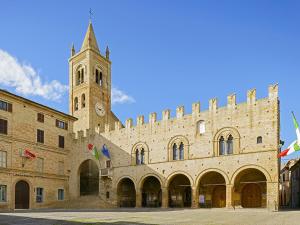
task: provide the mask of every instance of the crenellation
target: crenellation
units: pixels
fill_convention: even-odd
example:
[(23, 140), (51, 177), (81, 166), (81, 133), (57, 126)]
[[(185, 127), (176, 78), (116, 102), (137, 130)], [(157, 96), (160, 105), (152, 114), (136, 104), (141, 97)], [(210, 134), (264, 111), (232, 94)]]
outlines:
[(176, 118), (179, 119), (183, 117), (185, 112), (184, 107), (185, 106), (180, 106), (176, 108)]
[(248, 90), (247, 93), (247, 103), (248, 105), (252, 105), (255, 104), (256, 100), (256, 89), (250, 89), (252, 90)]
[(126, 120), (125, 125), (126, 129), (129, 129), (133, 127), (133, 120), (134, 119), (130, 118)]
[(144, 124), (144, 117), (145, 116), (141, 115), (137, 117), (137, 126), (140, 126)]
[(153, 112), (154, 113), (150, 113), (149, 118), (149, 122), (150, 124), (154, 124), (157, 120), (157, 113)]
[(115, 121), (115, 130), (118, 131), (122, 128), (122, 125), (120, 121)]
[(200, 102), (195, 102), (197, 103), (193, 103), (192, 106), (192, 114), (193, 116), (197, 116), (200, 112)]
[(227, 108), (234, 108), (236, 105), (236, 94), (231, 94), (227, 96)]
[(278, 84), (271, 84), (273, 85), (269, 85), (268, 90), (268, 96), (270, 100), (273, 100), (278, 98)]
[(209, 111), (214, 112), (218, 109), (218, 102), (217, 98), (212, 98), (214, 99), (210, 99), (209, 102)]
[(162, 114), (162, 120), (165, 121), (170, 119), (170, 111), (171, 110), (167, 109), (163, 111)]

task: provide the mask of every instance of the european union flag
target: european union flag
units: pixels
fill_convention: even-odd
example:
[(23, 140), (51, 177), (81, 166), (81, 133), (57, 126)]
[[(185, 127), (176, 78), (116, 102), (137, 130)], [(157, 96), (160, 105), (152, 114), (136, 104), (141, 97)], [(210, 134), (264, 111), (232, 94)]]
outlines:
[(110, 153), (106, 145), (104, 144), (102, 148), (102, 154), (108, 158), (109, 160), (110, 158)]

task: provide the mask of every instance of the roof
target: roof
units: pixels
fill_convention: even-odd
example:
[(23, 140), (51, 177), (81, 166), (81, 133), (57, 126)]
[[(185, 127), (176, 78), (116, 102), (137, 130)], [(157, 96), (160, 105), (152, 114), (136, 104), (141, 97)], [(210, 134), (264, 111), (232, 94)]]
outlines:
[(12, 93), (6, 90), (0, 89), (0, 93), (2, 93), (10, 96), (11, 97), (12, 97), (25, 102), (44, 109), (49, 110), (55, 113), (59, 114), (64, 117), (66, 117), (72, 120), (78, 120), (77, 118), (65, 113), (49, 107), (33, 101), (28, 99)]
[(94, 32), (93, 27), (91, 21), (88, 26), (88, 28), (82, 45), (81, 50), (82, 51), (86, 50), (87, 49), (92, 49), (99, 53), (100, 53), (96, 38)]

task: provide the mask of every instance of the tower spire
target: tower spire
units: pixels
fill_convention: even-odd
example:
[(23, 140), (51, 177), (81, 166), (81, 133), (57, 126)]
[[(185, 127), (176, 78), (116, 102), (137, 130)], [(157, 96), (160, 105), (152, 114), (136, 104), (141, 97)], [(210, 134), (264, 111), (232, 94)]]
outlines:
[(91, 49), (95, 51), (100, 54), (99, 48), (97, 42), (94, 32), (92, 24), (92, 23), (90, 20), (88, 27), (83, 43), (81, 49), (81, 51), (83, 51), (87, 49)]
[(71, 52), (71, 57), (75, 55), (76, 53), (74, 45), (74, 43), (72, 43)]

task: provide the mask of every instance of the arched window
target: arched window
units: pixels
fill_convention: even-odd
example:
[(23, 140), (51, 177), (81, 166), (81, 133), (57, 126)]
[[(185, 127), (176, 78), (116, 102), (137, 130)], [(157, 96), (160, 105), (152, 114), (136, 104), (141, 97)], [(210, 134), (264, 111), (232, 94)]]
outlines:
[(204, 134), (205, 132), (205, 121), (201, 120), (199, 122), (198, 120), (197, 126), (197, 130), (198, 134)]
[(76, 85), (79, 85), (84, 82), (84, 68), (81, 66), (80, 66), (76, 73)]
[(81, 107), (84, 108), (85, 108), (85, 94), (82, 94), (81, 99)]
[(81, 78), (80, 71), (80, 70), (77, 71), (76, 84), (77, 85), (78, 85), (82, 82), (80, 82)]
[(100, 86), (102, 86), (103, 80), (102, 72), (100, 72), (100, 77), (98, 78), (100, 78), (99, 82)]
[(258, 136), (257, 139), (257, 144), (261, 144), (262, 142), (262, 136)]
[(79, 98), (75, 97), (74, 102), (74, 110), (77, 111), (78, 109), (78, 99)]
[(85, 82), (84, 81), (84, 69), (82, 67), (81, 72), (81, 83)]
[(224, 138), (222, 135), (219, 140), (219, 155), (225, 155), (225, 143)]
[(141, 164), (145, 164), (145, 152), (143, 148), (141, 150), (141, 155), (140, 160), (141, 158)]
[(100, 70), (96, 69), (95, 74), (95, 82), (101, 86), (102, 86), (103, 80), (102, 72)]
[(226, 154), (233, 154), (233, 138), (231, 134), (230, 134), (227, 140), (227, 149)]
[(173, 160), (177, 160), (178, 159), (177, 150), (177, 146), (175, 142), (173, 145)]
[(184, 160), (184, 145), (181, 141), (179, 148), (179, 158), (180, 160)]
[(98, 85), (99, 83), (99, 73), (98, 69), (96, 69), (95, 74), (95, 81)]
[(140, 163), (140, 158), (139, 151), (137, 148), (135, 153), (136, 159), (136, 165), (139, 165)]

